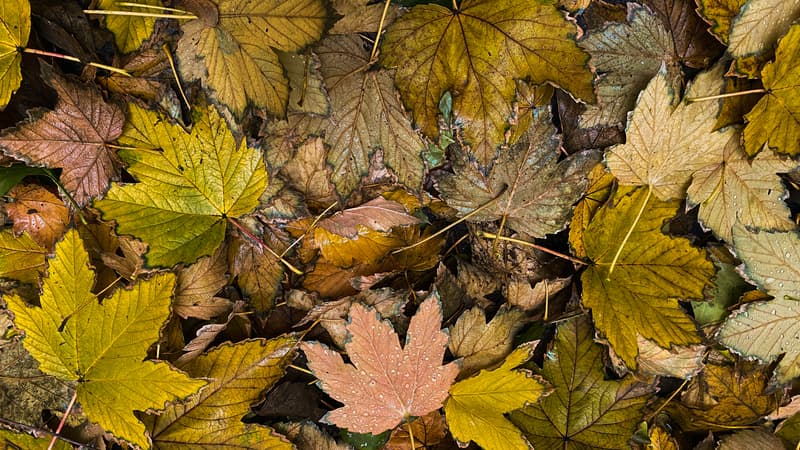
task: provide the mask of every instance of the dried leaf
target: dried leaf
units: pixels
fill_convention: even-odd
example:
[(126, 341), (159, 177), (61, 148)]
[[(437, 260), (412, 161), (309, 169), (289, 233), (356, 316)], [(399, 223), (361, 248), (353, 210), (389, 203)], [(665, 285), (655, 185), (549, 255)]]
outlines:
[[(405, 427), (399, 427), (392, 431), (389, 440), (385, 445), (382, 450), (416, 450), (416, 449), (433, 447), (440, 443), (445, 437), (446, 433), (445, 420), (441, 413), (437, 409), (428, 414), (412, 421)], [(411, 429), (411, 437), (409, 434), (409, 426)], [(412, 447), (412, 436), (414, 442)]]
[[(281, 283), (284, 278), (284, 268), (280, 261), (248, 237), (243, 236), (239, 233), (235, 233), (229, 246), (228, 259), (232, 277), (236, 277), (237, 283), (245, 295), (250, 298), (251, 303), (256, 311), (261, 314), (271, 311), (274, 305), (274, 300), (279, 291)], [(285, 248), (286, 244), (268, 231), (262, 238), (275, 252), (280, 252)]]
[[(370, 0), (332, 0), (331, 4), (338, 14), (342, 16), (333, 26), (328, 32), (332, 34), (373, 33), (377, 31), (383, 14), (384, 5), (379, 3), (375, 3)], [(395, 5), (390, 5), (383, 21), (384, 29), (389, 25), (394, 22), (398, 14), (398, 7)]]
[(785, 34), (794, 20), (800, 15), (800, 2), (795, 1), (771, 0), (749, 0), (741, 9), (739, 13), (734, 19), (730, 29), (728, 52), (735, 58), (741, 58), (762, 55), (769, 52), (777, 41), (779, 37)]
[(698, 7), (697, 12), (705, 21), (713, 26), (708, 30), (722, 43), (726, 45), (729, 43), (729, 35), (731, 24), (747, 0), (696, 0)]
[(420, 306), (410, 323), (405, 347), (401, 350), (398, 338), (388, 323), (378, 320), (376, 313), (357, 304), (350, 309), (351, 322), (347, 329), (352, 339), (345, 345), (352, 364), (345, 364), (339, 354), (318, 343), (302, 343), (301, 347), (307, 356), (309, 367), (319, 379), (322, 389), (345, 406), (326, 414), (326, 420), (351, 432), (377, 434), (395, 427), (412, 416), (422, 416), (441, 407), (450, 386), (459, 371), (455, 362), (442, 366), (441, 361), (447, 342), (447, 335), (440, 330), (442, 317), (437, 295), (433, 292)]
[(708, 66), (710, 62), (722, 53), (723, 48), (706, 30), (706, 25), (695, 12), (695, 0), (644, 0), (643, 3), (659, 15), (670, 33), (675, 54), (682, 63), (693, 68), (702, 68)]
[(462, 377), (491, 366), (502, 360), (512, 349), (512, 343), (517, 331), (525, 325), (525, 313), (516, 309), (502, 307), (487, 324), (485, 313), (479, 306), (463, 312), (454, 325), (450, 327), (450, 341), (448, 346), (452, 354), (456, 357), (463, 358), (460, 373)]
[(183, 318), (194, 317), (207, 320), (227, 312), (231, 306), (231, 302), (226, 299), (214, 296), (227, 284), (227, 269), (226, 250), (223, 246), (215, 252), (212, 256), (199, 259), (196, 263), (182, 269), (178, 273), (175, 294), (172, 305), (174, 312)]
[(722, 437), (716, 450), (784, 450), (785, 448), (780, 438), (763, 430), (755, 429), (757, 430), (743, 430), (735, 432), (734, 434)]
[(48, 190), (38, 185), (18, 185), (9, 192), (8, 196), (12, 199), (12, 203), (6, 204), (6, 212), (14, 223), (13, 230), (17, 236), (26, 231), (40, 245), (52, 251), (56, 241), (61, 238), (70, 220), (69, 211), (61, 200)]
[(645, 338), (638, 336), (637, 340), (639, 351), (637, 361), (640, 373), (650, 376), (664, 376), (685, 379), (691, 378), (699, 373), (703, 368), (703, 359), (707, 348), (701, 345), (685, 346), (673, 346), (669, 349), (665, 349)]
[(530, 312), (543, 306), (552, 297), (571, 284), (572, 278), (567, 276), (566, 278), (546, 279), (538, 282), (532, 287), (527, 279), (511, 279), (504, 287), (504, 295), (509, 305), (520, 309), (526, 312)]
[(300, 54), (277, 51), (280, 64), (285, 68), (290, 90), (289, 98), (287, 107), (289, 112), (318, 114), (323, 115), (328, 115), (330, 111), (330, 105), (319, 66), (319, 58), (313, 54)]

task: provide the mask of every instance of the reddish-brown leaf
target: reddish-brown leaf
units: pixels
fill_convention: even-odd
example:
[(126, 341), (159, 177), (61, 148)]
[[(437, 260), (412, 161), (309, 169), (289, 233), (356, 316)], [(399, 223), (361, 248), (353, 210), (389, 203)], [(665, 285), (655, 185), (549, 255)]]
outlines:
[(347, 329), (352, 339), (345, 346), (352, 364), (345, 364), (338, 353), (319, 343), (303, 343), (302, 347), (308, 358), (308, 366), (319, 379), (322, 389), (345, 406), (328, 413), (325, 420), (353, 432), (377, 434), (394, 427), (413, 416), (422, 416), (441, 407), (459, 370), (458, 364), (452, 363), (442, 366), (441, 362), (447, 342), (447, 334), (440, 329), (442, 317), (437, 294), (433, 293), (421, 305), (410, 323), (405, 347), (401, 349), (398, 337), (388, 322), (379, 320), (375, 312), (357, 303), (350, 310), (351, 321)]
[(125, 119), (123, 111), (118, 105), (106, 103), (101, 94), (96, 88), (65, 79), (55, 74), (52, 69), (44, 68), (43, 73), (57, 93), (59, 100), (54, 109), (0, 136), (0, 145), (7, 154), (26, 161), (30, 164), (62, 169), (61, 182), (81, 206), (88, 204), (91, 199), (105, 192), (109, 184), (109, 180), (117, 174), (120, 163), (116, 153), (107, 145), (121, 134)]
[(59, 198), (48, 190), (40, 186), (34, 185), (18, 185), (11, 190), (8, 195), (13, 201), (5, 206), (7, 213), (14, 223), (13, 228), (14, 232), (17, 236), (27, 230), (37, 244), (52, 250), (56, 241), (63, 235), (65, 228), (69, 222), (69, 211)]

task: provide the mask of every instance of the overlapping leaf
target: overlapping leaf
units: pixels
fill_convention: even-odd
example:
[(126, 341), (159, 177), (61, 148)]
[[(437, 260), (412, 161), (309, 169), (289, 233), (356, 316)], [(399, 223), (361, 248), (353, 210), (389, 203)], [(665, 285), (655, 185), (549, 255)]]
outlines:
[(523, 433), (535, 448), (560, 449), (576, 449), (595, 448), (604, 449), (625, 448), (643, 412), (644, 407), (651, 393), (649, 388), (629, 377), (616, 381), (606, 380), (602, 368), (603, 349), (592, 341), (592, 327), (584, 318), (568, 321), (559, 327), (551, 355), (545, 359), (542, 376), (554, 386), (555, 391), (537, 403), (511, 413), (509, 418)]
[(22, 80), (21, 65), (22, 56), (19, 50), (27, 45), (31, 26), (30, 11), (30, 5), (28, 0), (1, 0), (0, 5), (0, 110), (4, 109), (9, 102), (12, 95), (19, 87)]
[(166, 402), (183, 398), (197, 391), (206, 382), (192, 379), (163, 362), (142, 361), (146, 356), (148, 347), (159, 338), (159, 325), (167, 319), (174, 280), (173, 274), (162, 274), (141, 282), (129, 290), (119, 290), (101, 305), (92, 293), (94, 275), (89, 266), (89, 257), (76, 230), (70, 230), (56, 248), (56, 256), (50, 261), (49, 276), (44, 279), (40, 307), (28, 307), (20, 297), (13, 295), (6, 298), (10, 309), (14, 312), (16, 325), (26, 333), (24, 346), (39, 362), (41, 371), (61, 378), (78, 381), (77, 398), (88, 417), (113, 434), (142, 447), (148, 447), (144, 426), (133, 415), (133, 410), (162, 409)]
[(794, 1), (772, 0), (749, 0), (743, 6), (731, 25), (730, 30), (728, 51), (733, 57), (738, 58), (756, 56), (770, 51), (779, 37), (786, 33), (792, 23), (800, 14), (800, 2)]
[(635, 367), (638, 350), (637, 336), (640, 335), (667, 349), (674, 344), (692, 344), (701, 342), (695, 325), (678, 304), (678, 299), (702, 299), (704, 286), (710, 285), (714, 270), (713, 264), (706, 259), (704, 250), (693, 248), (686, 239), (666, 236), (661, 232), (662, 224), (676, 214), (678, 201), (665, 202), (652, 198), (648, 188), (620, 189), (613, 198), (596, 213), (583, 238), (587, 254), (593, 262), (582, 275), (584, 305), (592, 310), (592, 316), (599, 331), (605, 335), (617, 354), (630, 367)]
[(46, 265), (45, 256), (48, 251), (35, 242), (29, 234), (24, 233), (19, 236), (15, 236), (11, 229), (6, 229), (0, 232), (0, 278), (6, 278), (13, 279), (28, 283), (38, 283), (39, 275), (44, 273)]
[(119, 143), (132, 147), (119, 152), (129, 166), (128, 170), (140, 183), (114, 186), (103, 199), (94, 204), (102, 213), (105, 220), (116, 220), (118, 233), (135, 235), (150, 246), (145, 258), (150, 266), (171, 266), (180, 262), (190, 263), (202, 256), (211, 254), (222, 242), (226, 228), (226, 217), (239, 217), (252, 211), (258, 204), (259, 197), (266, 187), (267, 176), (260, 152), (247, 146), (244, 140), (237, 145), (225, 122), (213, 107), (198, 106), (191, 133), (158, 114), (130, 104), (129, 119)]
[[(156, 19), (152, 17), (148, 17), (125, 15), (107, 15), (105, 19), (106, 28), (114, 34), (116, 45), (120, 52), (124, 53), (128, 53), (138, 49), (145, 40), (148, 39), (153, 32)], [(132, 7), (129, 5), (120, 5), (118, 0), (99, 0), (97, 4), (97, 8), (113, 11), (128, 11), (153, 12), (149, 9)], [(163, 6), (161, 0), (138, 0), (134, 3), (150, 6)]]
[(486, 166), (495, 157), (497, 146), (503, 142), (515, 90), (514, 79), (528, 79), (537, 84), (549, 82), (564, 88), (578, 98), (591, 101), (595, 98), (591, 84), (592, 76), (587, 67), (588, 56), (574, 42), (576, 27), (564, 18), (552, 0), (537, 0), (525, 6), (511, 0), (463, 0), (456, 11), (434, 4), (418, 5), (395, 22), (386, 32), (381, 55), (383, 65), (397, 69), (395, 80), (407, 107), (412, 110), (415, 121), (429, 137), (438, 135), (438, 103), (444, 92), (449, 90), (459, 93), (454, 97), (453, 111), (463, 122), (465, 134), (477, 159)]
[(236, 116), (241, 116), (248, 104), (265, 109), (273, 115), (285, 116), (289, 92), (288, 82), (275, 50), (298, 51), (317, 40), (321, 35), (327, 16), (324, 3), (320, 0), (272, 0), (257, 2), (246, 0), (210, 0), (196, 12), (201, 17), (182, 24), (183, 35), (178, 43), (177, 52), (181, 74), (189, 80), (200, 79), (203, 85), (211, 89), (215, 98), (230, 108)]
[(463, 358), (461, 366), (461, 374), (470, 374), (484, 368), (492, 366), (502, 360), (512, 350), (512, 342), (517, 331), (525, 325), (525, 313), (518, 309), (502, 307), (487, 324), (485, 313), (481, 308), (476, 307), (464, 312), (450, 329), (450, 336), (449, 349), (455, 357)]
[(497, 220), (505, 216), (508, 226), (518, 232), (534, 237), (540, 237), (562, 230), (567, 223), (572, 206), (584, 192), (587, 184), (586, 174), (598, 159), (598, 154), (590, 151), (581, 152), (559, 162), (559, 140), (555, 136), (549, 113), (540, 111), (522, 140), (500, 155), (487, 175), (465, 152), (455, 154), (453, 164), (455, 174), (444, 174), (437, 182), (447, 205), (456, 208), (463, 216), (493, 200), (492, 204), (468, 219), (472, 222), (483, 222)]
[(747, 0), (697, 0), (698, 8), (698, 14), (712, 26), (709, 31), (721, 42), (727, 45), (729, 42), (729, 36), (731, 24)]

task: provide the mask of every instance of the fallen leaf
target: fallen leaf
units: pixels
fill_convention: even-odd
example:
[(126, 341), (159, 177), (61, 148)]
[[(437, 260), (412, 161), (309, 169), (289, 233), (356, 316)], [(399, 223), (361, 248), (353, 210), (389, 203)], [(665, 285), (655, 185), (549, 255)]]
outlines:
[(532, 287), (527, 279), (512, 279), (504, 285), (503, 292), (505, 297), (509, 305), (521, 309), (522, 311), (529, 312), (540, 309), (543, 306), (553, 297), (565, 288), (571, 285), (572, 277), (565, 278), (545, 279), (538, 282)]
[(587, 67), (588, 57), (575, 43), (574, 38), (578, 31), (573, 23), (567, 21), (552, 0), (540, 0), (525, 8), (511, 0), (463, 0), (455, 11), (436, 4), (417, 5), (388, 28), (382, 44), (381, 62), (384, 66), (396, 69), (395, 81), (406, 105), (413, 113), (414, 120), (428, 136), (437, 136), (439, 131), (437, 115), (439, 100), (446, 91), (454, 91), (453, 113), (462, 121), (466, 139), (480, 164), (487, 165), (494, 159), (498, 145), (503, 143), (515, 90), (514, 79), (525, 79), (537, 84), (548, 82), (563, 88), (577, 98), (594, 102), (595, 96), (591, 85), (592, 75)]
[[(675, 95), (672, 91), (663, 67), (640, 95), (637, 104), (628, 121), (627, 142), (613, 147), (606, 155), (606, 163), (612, 173), (625, 185), (652, 185), (654, 194), (661, 200), (680, 199), (684, 197), (694, 172), (716, 162), (720, 151), (728, 141), (733, 131), (712, 132), (714, 122), (719, 111), (719, 102), (710, 101), (690, 103), (685, 100), (674, 107)], [(689, 87), (684, 97), (718, 94), (722, 87), (722, 65), (718, 64), (712, 70), (701, 73)]]
[(741, 9), (739, 13), (734, 19), (730, 29), (728, 52), (735, 58), (741, 58), (761, 55), (770, 51), (781, 36), (785, 34), (794, 20), (800, 15), (800, 2), (794, 1), (772, 0), (749, 0)]
[[(3, 429), (0, 432), (0, 441), (7, 449), (25, 449), (48, 448), (51, 437), (46, 435), (42, 437), (35, 437), (24, 433)], [(55, 444), (52, 448), (56, 450), (69, 450), (75, 448), (71, 445), (63, 440), (56, 440)]]
[(320, 381), (322, 389), (345, 406), (327, 414), (325, 420), (352, 432), (377, 434), (395, 427), (412, 416), (422, 416), (441, 407), (458, 372), (458, 364), (452, 363), (442, 366), (441, 361), (447, 342), (447, 335), (440, 330), (442, 317), (437, 293), (433, 292), (419, 307), (409, 326), (405, 347), (401, 350), (398, 338), (388, 323), (378, 320), (376, 313), (358, 304), (351, 307), (348, 331), (352, 337), (345, 347), (352, 364), (345, 364), (339, 354), (318, 343), (302, 343), (301, 347), (306, 354), (309, 367)]
[(592, 316), (599, 331), (604, 334), (615, 351), (628, 367), (636, 368), (637, 336), (641, 335), (668, 349), (674, 344), (685, 345), (700, 343), (695, 324), (680, 307), (677, 299), (702, 299), (705, 286), (710, 284), (715, 268), (706, 257), (705, 250), (692, 247), (687, 239), (670, 237), (661, 233), (662, 223), (676, 214), (679, 201), (665, 202), (652, 198), (648, 188), (620, 189), (613, 198), (596, 213), (584, 236), (584, 243), (588, 256), (593, 262), (582, 275), (584, 305), (592, 310)]
[(454, 438), (465, 443), (472, 441), (486, 449), (523, 450), (529, 449), (529, 445), (522, 432), (504, 416), (506, 414), (535, 402), (548, 393), (546, 385), (540, 378), (531, 375), (530, 371), (517, 368), (531, 358), (534, 346), (529, 343), (519, 347), (509, 354), (501, 366), (493, 370), (482, 370), (477, 376), (455, 383), (450, 389), (450, 395), (444, 406), (448, 426)]
[(20, 86), (22, 79), (21, 67), (22, 55), (21, 50), (27, 45), (31, 26), (30, 5), (28, 0), (2, 0), (2, 9), (13, 13), (0, 15), (0, 55), (0, 112), (6, 107), (11, 97)]
[(652, 430), (649, 436), (652, 450), (681, 450), (676, 440), (665, 430), (660, 426), (656, 426), (650, 429)]
[(276, 50), (290, 52), (300, 50), (315, 41), (321, 36), (327, 16), (324, 3), (319, 0), (272, 0), (255, 3), (248, 0), (209, 0), (200, 7), (203, 11), (195, 11), (200, 18), (184, 22), (181, 26), (183, 34), (177, 45), (176, 55), (179, 62), (178, 67), (185, 81), (200, 79), (202, 84), (213, 92), (214, 98), (229, 107), (240, 118), (249, 104), (266, 109), (270, 114), (281, 117), (286, 115), (286, 106), (289, 96), (289, 86)]
[(101, 93), (95, 88), (57, 75), (51, 67), (43, 65), (42, 73), (59, 97), (54, 110), (42, 113), (14, 129), (8, 130), (0, 136), (0, 145), (7, 154), (35, 165), (63, 169), (60, 178), (65, 188), (71, 193), (78, 204), (84, 207), (92, 198), (102, 195), (108, 187), (110, 179), (116, 178), (120, 163), (115, 151), (109, 146), (121, 133), (125, 117), (123, 111), (118, 105), (105, 102)]
[[(127, 280), (133, 281), (145, 272), (143, 255), (147, 252), (147, 245), (141, 241), (127, 236), (120, 236), (113, 240), (118, 244), (108, 252), (102, 252), (100, 256), (104, 265), (114, 270), (118, 275)], [(122, 252), (122, 255), (117, 254)]]
[(184, 318), (193, 317), (207, 320), (230, 311), (231, 304), (229, 300), (215, 296), (227, 283), (227, 268), (226, 249), (222, 247), (212, 255), (200, 259), (195, 263), (178, 271), (174, 298), (172, 304), (173, 312)]
[(453, 166), (454, 174), (446, 173), (438, 178), (438, 187), (446, 203), (457, 210), (463, 216), (492, 201), (488, 207), (469, 217), (468, 221), (473, 223), (498, 220), (505, 217), (507, 225), (514, 230), (530, 237), (543, 237), (547, 234), (558, 232), (566, 226), (572, 206), (583, 194), (588, 183), (586, 173), (598, 162), (598, 153), (590, 151), (581, 152), (559, 162), (560, 139), (556, 139), (549, 112), (541, 111), (521, 141), (502, 153), (486, 175), (483, 169), (473, 161), (465, 151), (454, 154)]
[(703, 361), (706, 351), (706, 347), (701, 345), (683, 346), (673, 346), (668, 350), (639, 335), (637, 340), (639, 351), (637, 358), (639, 372), (648, 376), (663, 376), (684, 379), (689, 379), (697, 375), (703, 368)]
[[(107, 15), (104, 18), (106, 28), (114, 34), (115, 41), (116, 45), (120, 52), (125, 53), (129, 53), (139, 48), (144, 41), (148, 39), (152, 35), (156, 19), (152, 17), (148, 17), (125, 15)], [(116, 0), (99, 0), (96, 5), (98, 9), (113, 11), (152, 12), (151, 9), (118, 4), (123, 3)], [(135, 0), (137, 4), (162, 7), (162, 2), (159, 0)]]
[(298, 450), (350, 450), (353, 448), (346, 444), (339, 444), (329, 435), (325, 432), (321, 430), (312, 422), (305, 421), (301, 422), (290, 423), (285, 425), (281, 423), (277, 424), (276, 428), (284, 434), (295, 445)]
[(6, 205), (6, 213), (14, 223), (13, 230), (17, 236), (26, 231), (42, 247), (52, 250), (56, 242), (63, 234), (70, 220), (70, 214), (62, 200), (45, 188), (38, 185), (18, 185), (7, 194), (12, 201)]
[[(445, 419), (437, 409), (424, 416), (416, 419), (411, 422), (405, 427), (399, 427), (393, 430), (388, 441), (385, 445), (382, 450), (416, 450), (416, 449), (433, 447), (443, 441), (446, 435)], [(409, 426), (411, 429), (411, 434), (409, 434)]]
[(729, 36), (731, 24), (747, 0), (696, 0), (698, 6), (697, 11), (701, 18), (712, 26), (709, 30), (720, 42), (726, 45), (729, 44)]
[(725, 436), (720, 439), (720, 443), (716, 450), (783, 450), (786, 448), (780, 438), (763, 430), (755, 429), (757, 430), (740, 430), (731, 435)]
[(309, 208), (324, 209), (338, 201), (334, 187), (331, 182), (332, 171), (326, 162), (328, 152), (322, 138), (309, 138), (309, 139), (297, 148), (293, 158), (281, 168), (281, 173), (286, 176), (289, 184), (303, 195)]
[(252, 211), (258, 204), (259, 197), (266, 187), (267, 176), (260, 152), (248, 146), (243, 140), (238, 146), (226, 124), (212, 106), (196, 106), (193, 129), (188, 132), (155, 112), (147, 111), (131, 103), (128, 122), (119, 143), (131, 147), (119, 151), (129, 166), (128, 170), (140, 183), (113, 186), (104, 199), (95, 202), (94, 206), (100, 210), (104, 220), (116, 220), (119, 234), (129, 234), (141, 239), (150, 246), (145, 256), (148, 266), (170, 267), (178, 263), (192, 263), (200, 257), (212, 254), (223, 240), (227, 224), (226, 217), (237, 218)]
[(349, 195), (358, 185), (362, 177), (368, 173), (371, 158), (378, 148), (382, 150), (384, 164), (398, 175), (400, 181), (413, 189), (421, 185), (424, 166), (420, 156), (425, 144), (413, 128), (400, 102), (390, 74), (383, 70), (370, 70), (370, 57), (362, 39), (352, 36), (329, 36), (314, 48), (322, 64), (321, 70), (330, 96), (331, 112), (329, 117), (290, 115), (290, 125), (304, 135), (321, 135), (330, 147), (328, 161), (333, 170), (331, 180), (343, 196)]
[(163, 409), (166, 402), (181, 399), (195, 392), (207, 382), (191, 379), (165, 362), (143, 361), (149, 346), (159, 338), (159, 325), (167, 319), (174, 279), (172, 274), (159, 274), (149, 280), (139, 282), (131, 290), (119, 289), (101, 305), (91, 291), (95, 276), (89, 266), (89, 257), (76, 230), (71, 229), (56, 247), (55, 257), (50, 260), (48, 277), (43, 280), (41, 308), (27, 306), (20, 297), (13, 295), (5, 298), (14, 314), (16, 325), (27, 333), (23, 342), (26, 349), (39, 361), (42, 372), (67, 380), (77, 381), (77, 398), (88, 417), (116, 436), (142, 447), (149, 447), (144, 427), (133, 415), (133, 410)]
[(268, 427), (257, 424), (242, 422), (242, 417), (250, 411), (250, 405), (259, 399), (262, 391), (271, 387), (284, 375), (285, 369), (296, 356), (293, 347), (296, 342), (295, 337), (284, 336), (273, 339), (251, 339), (234, 344), (226, 343), (189, 362), (183, 368), (194, 377), (210, 380), (209, 384), (198, 394), (184, 402), (171, 405), (160, 415), (147, 415), (145, 420), (155, 448), (239, 448), (291, 450), (292, 444)]
[(384, 29), (394, 21), (398, 15), (398, 7), (394, 5), (389, 6), (385, 16), (383, 16), (384, 5), (379, 3), (374, 3), (370, 0), (332, 0), (331, 3), (336, 12), (342, 17), (335, 22), (329, 33), (334, 34), (367, 33), (373, 33), (377, 31), (381, 23), (383, 23)]
[(460, 374), (464, 376), (494, 365), (507, 356), (512, 349), (512, 342), (517, 332), (526, 324), (525, 313), (520, 310), (502, 307), (487, 324), (485, 313), (480, 307), (474, 307), (461, 314), (455, 324), (449, 328), (450, 339), (448, 347), (454, 356), (462, 359)]
[(173, 363), (178, 367), (182, 367), (192, 360), (198, 357), (210, 347), (217, 338), (227, 327), (233, 318), (241, 314), (245, 311), (246, 303), (243, 301), (236, 301), (233, 305), (225, 309), (230, 309), (227, 319), (224, 323), (212, 323), (204, 325), (197, 330), (193, 339), (182, 348), (183, 354), (178, 357)]
[[(800, 70), (795, 63), (800, 56), (800, 24), (790, 28), (785, 36), (779, 41), (774, 62), (767, 64), (761, 72), (762, 80), (766, 93), (745, 117), (748, 123), (744, 131), (745, 150), (749, 156), (755, 155), (766, 145), (779, 153), (796, 157), (800, 152), (797, 147), (797, 143), (800, 138), (800, 127), (797, 123), (800, 118), (800, 101), (797, 96), (800, 89)], [(800, 2), (786, 2), (782, 4), (791, 4), (800, 11)]]
[(603, 163), (597, 163), (587, 175), (588, 183), (585, 196), (574, 206), (571, 222), (569, 228), (569, 243), (574, 252), (575, 256), (582, 258), (586, 258), (586, 250), (583, 243), (583, 238), (584, 234), (596, 212), (606, 202), (613, 191), (616, 179), (612, 174), (607, 171)]
[(643, 0), (644, 4), (660, 16), (670, 33), (674, 53), (682, 63), (691, 68), (702, 68), (706, 67), (723, 52), (723, 48), (706, 30), (706, 25), (695, 12), (696, 4), (694, 0)]
[[(733, 241), (732, 230), (737, 221), (746, 226), (767, 230), (792, 230), (796, 225), (790, 218), (791, 214), (784, 200), (788, 195), (778, 174), (793, 171), (798, 167), (796, 162), (778, 157), (771, 152), (762, 152), (750, 161), (741, 146), (741, 133), (730, 133), (730, 139), (718, 155), (718, 161), (694, 173), (692, 182), (688, 189), (687, 207), (693, 207), (699, 204), (698, 218), (703, 225), (711, 229), (715, 235), (729, 243)], [(719, 152), (715, 147), (712, 151)]]
[(541, 375), (554, 386), (555, 391), (538, 402), (510, 413), (509, 420), (522, 430), (523, 434), (535, 448), (554, 448), (571, 449), (594, 448), (626, 448), (637, 423), (641, 419), (645, 405), (652, 392), (651, 388), (634, 380), (631, 376), (618, 380), (607, 380), (602, 369), (603, 351), (592, 339), (592, 328), (586, 319), (577, 318), (559, 326), (552, 350), (545, 359)]
[(387, 232), (396, 226), (410, 225), (420, 223), (419, 219), (408, 214), (403, 206), (399, 203), (379, 196), (361, 205), (338, 212), (332, 216), (319, 221), (315, 231), (315, 239), (323, 238), (323, 234), (316, 231), (321, 229), (330, 234), (334, 234), (345, 238), (354, 239), (358, 237), (362, 226), (378, 232)]
[(35, 242), (29, 234), (25, 233), (17, 237), (10, 228), (0, 231), (0, 278), (14, 279), (26, 283), (38, 283), (39, 275), (44, 273), (46, 265), (45, 256), (48, 251)]
[[(249, 297), (251, 304), (258, 313), (263, 314), (273, 309), (275, 297), (279, 291), (281, 283), (284, 278), (284, 268), (280, 261), (251, 239), (237, 232), (233, 234), (228, 253), (228, 262), (231, 272), (231, 276), (236, 278), (237, 283), (245, 296)], [(287, 244), (269, 231), (261, 237), (275, 252), (282, 252)]]

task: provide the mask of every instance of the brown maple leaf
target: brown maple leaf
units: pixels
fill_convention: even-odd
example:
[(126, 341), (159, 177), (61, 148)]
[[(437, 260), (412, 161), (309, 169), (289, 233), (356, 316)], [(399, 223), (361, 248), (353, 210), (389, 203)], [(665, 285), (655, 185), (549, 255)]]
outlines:
[(112, 177), (116, 175), (120, 163), (116, 153), (107, 145), (121, 134), (125, 119), (123, 111), (118, 105), (106, 103), (98, 89), (59, 77), (49, 66), (43, 66), (43, 76), (56, 91), (59, 99), (54, 109), (0, 136), (0, 146), (6, 154), (24, 160), (31, 165), (62, 168), (61, 181), (66, 189), (73, 195), (77, 203), (82, 206), (88, 204), (91, 199), (105, 192)]
[(394, 427), (413, 416), (422, 416), (441, 407), (459, 370), (456, 362), (442, 366), (441, 362), (448, 339), (447, 334), (440, 329), (442, 317), (438, 296), (434, 291), (421, 305), (410, 323), (405, 347), (401, 350), (398, 337), (388, 322), (378, 320), (376, 312), (356, 303), (350, 310), (351, 321), (347, 328), (351, 340), (344, 346), (353, 365), (344, 363), (340, 354), (319, 343), (301, 343), (302, 347), (308, 358), (308, 366), (320, 380), (321, 387), (332, 397), (346, 405), (327, 414), (326, 420), (351, 432), (378, 434)]

